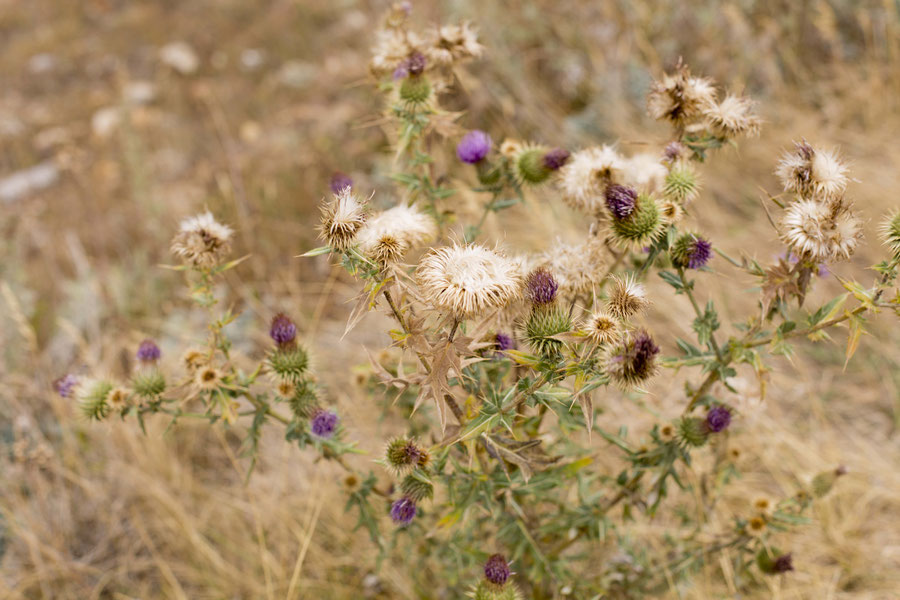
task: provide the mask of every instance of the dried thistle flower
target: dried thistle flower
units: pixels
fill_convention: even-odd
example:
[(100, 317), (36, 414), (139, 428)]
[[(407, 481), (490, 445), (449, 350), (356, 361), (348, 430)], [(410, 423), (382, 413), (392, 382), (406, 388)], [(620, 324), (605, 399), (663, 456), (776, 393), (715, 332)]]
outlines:
[(198, 369), (194, 379), (194, 383), (197, 388), (202, 391), (210, 391), (218, 388), (222, 381), (223, 375), (220, 370), (210, 365), (206, 365)]
[(323, 204), (321, 209), (320, 236), (334, 251), (345, 251), (354, 243), (356, 235), (366, 222), (366, 208), (365, 203), (359, 200), (350, 187), (345, 187), (335, 195), (332, 200)]
[(182, 363), (189, 372), (193, 372), (199, 368), (209, 363), (210, 358), (208, 353), (197, 349), (188, 349), (182, 356)]
[(663, 423), (658, 426), (658, 432), (659, 438), (661, 442), (666, 443), (673, 441), (675, 438), (677, 433), (676, 428), (673, 424), (669, 423)]
[(317, 437), (325, 439), (332, 437), (337, 427), (338, 421), (338, 416), (334, 411), (319, 410), (313, 417), (310, 422), (310, 432)]
[(410, 250), (432, 241), (437, 237), (438, 229), (434, 219), (413, 206), (398, 205), (379, 214), (369, 218), (357, 235), (357, 239), (360, 251), (369, 258), (381, 264), (389, 264), (400, 260)]
[(540, 257), (538, 264), (549, 269), (553, 275), (559, 287), (559, 294), (568, 301), (577, 296), (589, 294), (594, 286), (600, 284), (607, 272), (608, 258), (606, 250), (602, 243), (596, 238), (591, 238), (585, 243), (578, 245), (570, 245), (557, 240), (552, 247)]
[(619, 319), (624, 321), (648, 307), (650, 302), (644, 286), (636, 281), (632, 276), (621, 277), (613, 276), (611, 280), (611, 287), (607, 304), (607, 310)]
[(372, 58), (370, 64), (370, 70), (377, 76), (393, 74), (398, 68), (402, 68), (410, 56), (417, 52), (424, 42), (418, 34), (400, 27), (389, 27), (375, 32), (375, 43), (372, 50)]
[(457, 157), (463, 162), (469, 164), (476, 164), (484, 160), (490, 151), (492, 146), (492, 140), (488, 134), (480, 130), (472, 130), (465, 135), (458, 144), (456, 149)]
[(623, 176), (623, 182), (630, 186), (649, 192), (657, 191), (662, 185), (669, 170), (661, 163), (659, 155), (648, 153), (640, 153), (624, 159)]
[(499, 150), (501, 155), (509, 159), (512, 159), (522, 151), (524, 144), (518, 140), (507, 138), (501, 144)]
[(840, 198), (846, 188), (848, 181), (846, 165), (842, 163), (835, 152), (813, 147), (804, 141), (795, 144), (794, 152), (786, 152), (779, 161), (776, 172), (786, 192), (795, 193), (806, 199), (814, 199), (824, 201)]
[(754, 112), (754, 103), (750, 98), (728, 94), (722, 101), (706, 109), (704, 113), (711, 128), (719, 137), (732, 138), (741, 135), (758, 135), (762, 120)]
[(427, 56), (435, 65), (445, 67), (452, 66), (469, 60), (478, 58), (482, 55), (484, 48), (478, 41), (476, 33), (468, 22), (457, 25), (447, 25), (430, 30), (426, 35), (427, 45), (423, 50)]
[(173, 239), (171, 246), (172, 252), (179, 257), (187, 264), (198, 269), (210, 269), (218, 265), (231, 249), (230, 241), (233, 231), (230, 227), (217, 222), (209, 211), (183, 220), (180, 225), (179, 231)]
[(608, 185), (623, 182), (625, 163), (613, 147), (604, 145), (581, 150), (572, 154), (568, 162), (559, 170), (559, 185), (565, 202), (573, 208), (593, 216), (599, 214), (605, 205), (604, 191)]
[(759, 496), (753, 499), (752, 504), (754, 511), (768, 518), (774, 513), (776, 507), (772, 499), (767, 496)]
[(107, 396), (106, 401), (111, 411), (120, 412), (126, 409), (129, 405), (131, 394), (126, 388), (120, 387), (114, 387)]
[(525, 280), (525, 294), (533, 305), (544, 305), (552, 303), (556, 298), (558, 287), (557, 283), (550, 272), (543, 267), (539, 267), (530, 273)]
[(659, 120), (668, 120), (673, 124), (680, 127), (702, 116), (704, 112), (714, 107), (716, 99), (716, 92), (710, 79), (691, 76), (689, 69), (680, 62), (674, 73), (666, 74), (659, 80), (653, 82), (647, 97), (647, 107), (649, 115), (653, 118)]
[(417, 513), (417, 509), (415, 501), (410, 498), (403, 497), (393, 502), (390, 509), (390, 516), (395, 523), (401, 526), (405, 526), (411, 523)]
[(758, 537), (763, 535), (767, 528), (767, 523), (764, 517), (757, 515), (748, 520), (745, 529), (748, 534), (754, 537)]
[(691, 167), (689, 163), (681, 162), (675, 164), (666, 176), (663, 186), (663, 195), (668, 199), (686, 206), (699, 195), (700, 185), (699, 178), (695, 170)]
[(611, 230), (617, 242), (622, 246), (639, 248), (651, 245), (663, 231), (663, 222), (658, 203), (650, 196), (643, 194), (639, 194), (633, 211), (625, 218), (613, 218), (610, 224)]
[(588, 319), (583, 328), (585, 334), (597, 344), (610, 344), (618, 340), (620, 333), (619, 321), (609, 313), (603, 310), (597, 310)]
[(849, 208), (840, 203), (828, 205), (809, 200), (800, 200), (790, 205), (783, 216), (781, 236), (784, 241), (799, 257), (818, 262), (828, 262), (847, 259), (853, 254), (862, 236), (862, 222), (854, 216)]
[(603, 359), (604, 370), (612, 382), (622, 389), (630, 389), (649, 379), (655, 374), (657, 369), (656, 358), (660, 350), (648, 332), (641, 330), (633, 334), (628, 334), (617, 344), (609, 348)]
[(671, 248), (670, 253), (673, 264), (681, 268), (698, 269), (706, 265), (709, 260), (712, 256), (712, 247), (709, 241), (694, 233), (686, 233), (679, 236)]
[(677, 141), (671, 141), (664, 147), (662, 155), (663, 157), (663, 161), (667, 163), (674, 163), (686, 157), (689, 151), (689, 149), (683, 144)]
[(685, 213), (684, 209), (680, 203), (670, 200), (663, 200), (659, 205), (660, 216), (664, 223), (673, 225), (679, 223), (684, 217)]
[(491, 309), (502, 308), (521, 295), (522, 280), (515, 262), (495, 251), (479, 245), (454, 245), (431, 250), (420, 262), (415, 274), (419, 289), (425, 301), (437, 309), (447, 311), (458, 317), (477, 315)]

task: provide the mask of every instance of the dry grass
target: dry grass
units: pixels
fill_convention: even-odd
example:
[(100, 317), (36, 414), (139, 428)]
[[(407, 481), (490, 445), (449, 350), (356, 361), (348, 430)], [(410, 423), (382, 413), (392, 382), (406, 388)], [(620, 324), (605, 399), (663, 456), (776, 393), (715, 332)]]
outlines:
[[(377, 408), (333, 364), (362, 364), (362, 346), (384, 346), (375, 314), (340, 344), (351, 282), (331, 275), (326, 263), (291, 258), (314, 243), (310, 218), (334, 169), (347, 171), (389, 203), (387, 138), (376, 125), (376, 96), (365, 80), (366, 45), (381, 3), (306, 1), (149, 3), (117, 1), (12, 3), (0, 1), (4, 51), (0, 61), (0, 172), (3, 176), (40, 163), (54, 164), (60, 172), (52, 186), (0, 202), (2, 298), (0, 302), (0, 431), (4, 445), (0, 483), (0, 596), (11, 598), (430, 598), (412, 585), (399, 561), (389, 561), (374, 579), (372, 547), (342, 517), (339, 473), (328, 464), (314, 464), (271, 432), (251, 486), (241, 484), (246, 467), (234, 438), (203, 428), (152, 423), (146, 437), (131, 423), (87, 424), (49, 390), (51, 379), (69, 369), (124, 374), (135, 343), (147, 334), (159, 337), (169, 361), (185, 343), (202, 337), (204, 323), (186, 307), (178, 275), (160, 269), (176, 219), (206, 205), (239, 228), (238, 251), (254, 253), (223, 290), (244, 316), (233, 326), (240, 353), (259, 352), (264, 321), (279, 308), (297, 315), (321, 374), (362, 446), (372, 451), (399, 425), (375, 418)], [(738, 2), (644, 0), (640, 2), (464, 2), (416, 8), (431, 21), (447, 16), (479, 22), (491, 54), (471, 69), (451, 103), (469, 108), (465, 123), (572, 147), (590, 140), (619, 140), (629, 151), (663, 134), (642, 115), (640, 99), (650, 76), (682, 54), (695, 70), (746, 90), (763, 101), (764, 134), (716, 157), (705, 173), (704, 205), (695, 223), (731, 255), (746, 251), (768, 261), (777, 246), (760, 205), (761, 188), (775, 189), (770, 171), (780, 149), (802, 136), (840, 149), (853, 163), (852, 196), (871, 222), (899, 202), (900, 153), (894, 133), (900, 129), (900, 18), (892, 2), (759, 1)], [(742, 449), (744, 476), (732, 489), (724, 511), (739, 511), (747, 496), (791, 494), (800, 478), (844, 462), (851, 472), (791, 542), (798, 571), (773, 583), (759, 598), (895, 599), (900, 588), (900, 446), (896, 431), (900, 418), (900, 328), (893, 316), (883, 314), (846, 370), (841, 343), (804, 346), (795, 361), (777, 360), (765, 402), (756, 401), (753, 376), (746, 377), (746, 414), (732, 441)], [(490, 233), (523, 248), (575, 228), (577, 219), (561, 205), (535, 201), (489, 221)], [(680, 389), (659, 381), (643, 401), (603, 398), (603, 424), (627, 422), (636, 433), (679, 410)], [(673, 598), (732, 598), (733, 577), (711, 564)], [(721, 262), (718, 295), (726, 317), (738, 318), (754, 302), (752, 294), (734, 293), (752, 285)], [(201, 60), (199, 72), (184, 77), (158, 63), (157, 49), (174, 40), (190, 40)], [(689, 330), (688, 305), (659, 301), (652, 315), (663, 342)], [(873, 264), (879, 251), (870, 221), (867, 247), (836, 271), (844, 276)], [(152, 84), (156, 97), (142, 105), (123, 101), (138, 80)], [(598, 467), (614, 474), (620, 465), (595, 437)], [(822, 281), (809, 305), (840, 289), (834, 278)], [(463, 193), (456, 200), (463, 219), (473, 200)], [(98, 132), (102, 113), (118, 121), (107, 132)], [(646, 533), (668, 526), (661, 521), (639, 523)], [(248, 49), (262, 49), (263, 63), (254, 67)]]

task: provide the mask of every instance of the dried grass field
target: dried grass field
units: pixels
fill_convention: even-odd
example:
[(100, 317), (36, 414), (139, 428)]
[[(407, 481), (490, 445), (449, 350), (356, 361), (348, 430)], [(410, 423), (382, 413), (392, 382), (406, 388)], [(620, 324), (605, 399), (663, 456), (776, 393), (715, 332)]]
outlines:
[[(132, 368), (134, 347), (145, 337), (156, 338), (173, 369), (184, 346), (205, 337), (205, 317), (188, 303), (182, 274), (167, 269), (170, 241), (180, 219), (207, 207), (236, 229), (234, 256), (251, 256), (226, 275), (221, 293), (240, 315), (231, 326), (235, 356), (253, 356), (266, 345), (269, 319), (281, 309), (294, 316), (318, 377), (363, 451), (352, 460), (367, 466), (399, 425), (380, 411), (387, 394), (361, 385), (369, 368), (365, 350), (386, 347), (388, 315), (373, 311), (341, 341), (356, 283), (325, 257), (296, 258), (316, 245), (317, 208), (336, 170), (389, 199), (392, 151), (379, 94), (367, 68), (374, 29), (388, 3), (347, 0), (202, 0), (146, 2), (126, 0), (0, 0), (0, 381), (0, 599), (453, 598), (441, 585), (423, 590), (408, 573), (418, 565), (395, 552), (376, 569), (374, 546), (343, 512), (344, 472), (330, 461), (316, 461), (269, 430), (252, 477), (233, 431), (153, 417), (145, 435), (134, 421), (91, 423), (53, 390), (52, 381), (66, 372), (123, 375)], [(724, 150), (703, 171), (702, 207), (689, 217), (723, 251), (771, 262), (783, 250), (763, 208), (779, 154), (799, 139), (838, 149), (851, 165), (849, 192), (865, 222), (866, 240), (853, 257), (816, 282), (807, 301), (811, 307), (842, 291), (839, 279), (881, 261), (877, 221), (900, 203), (900, 4), (892, 0), (478, 1), (415, 2), (415, 17), (424, 23), (468, 19), (478, 28), (486, 56), (466, 67), (444, 102), (470, 126), (574, 149), (594, 142), (614, 143), (630, 152), (658, 143), (666, 133), (646, 115), (643, 99), (652, 78), (682, 57), (693, 69), (760, 101), (762, 133)], [(792, 538), (795, 572), (772, 580), (752, 598), (878, 600), (900, 599), (900, 325), (890, 310), (874, 317), (853, 358), (845, 364), (847, 329), (838, 328), (825, 343), (798, 342), (795, 356), (774, 358), (763, 400), (755, 374), (746, 365), (735, 380), (743, 418), (731, 434), (741, 472), (716, 513), (727, 519), (752, 495), (790, 496), (802, 479), (842, 463), (850, 471)], [(525, 203), (488, 217), (486, 230), (504, 245), (528, 250), (582, 226), (576, 213), (537, 194)], [(611, 393), (603, 402), (597, 423), (640, 431), (681, 412), (683, 374), (665, 371), (640, 398)], [(691, 333), (692, 308), (656, 277), (647, 283), (651, 295), (668, 298), (651, 306), (648, 318), (664, 347)], [(712, 292), (726, 327), (756, 306), (755, 281), (718, 259)], [(706, 564), (687, 584), (672, 584), (664, 598), (741, 598), (725, 560)], [(453, 218), (469, 223), (480, 215), (479, 201), (463, 181), (451, 181)], [(650, 544), (678, 519), (674, 512), (633, 522), (634, 542)], [(621, 461), (602, 437), (591, 438), (595, 469), (615, 474)], [(598, 563), (610, 559), (610, 548), (587, 549)]]

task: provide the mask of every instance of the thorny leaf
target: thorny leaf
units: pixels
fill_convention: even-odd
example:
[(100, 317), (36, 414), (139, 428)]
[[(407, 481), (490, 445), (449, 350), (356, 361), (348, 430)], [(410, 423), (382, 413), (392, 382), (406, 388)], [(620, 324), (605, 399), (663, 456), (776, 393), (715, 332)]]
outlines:
[(355, 327), (365, 314), (374, 308), (376, 296), (387, 282), (385, 280), (380, 282), (369, 282), (360, 294), (356, 297), (356, 303), (350, 314), (346, 327), (341, 339), (342, 339)]
[(846, 370), (846, 366), (858, 347), (861, 336), (865, 331), (863, 326), (865, 321), (861, 316), (855, 315), (851, 315), (849, 318), (850, 331), (847, 344), (845, 363), (844, 367)]
[(464, 368), (468, 365), (485, 360), (479, 357), (462, 358), (469, 353), (469, 346), (473, 339), (460, 335), (451, 342), (442, 340), (422, 354), (430, 365), (430, 371), (423, 378), (420, 393), (415, 402), (413, 412), (428, 398), (434, 399), (437, 407), (442, 433), (446, 431), (446, 405), (444, 401), (444, 395), (452, 396), (449, 380), (452, 372), (455, 377), (462, 377)]

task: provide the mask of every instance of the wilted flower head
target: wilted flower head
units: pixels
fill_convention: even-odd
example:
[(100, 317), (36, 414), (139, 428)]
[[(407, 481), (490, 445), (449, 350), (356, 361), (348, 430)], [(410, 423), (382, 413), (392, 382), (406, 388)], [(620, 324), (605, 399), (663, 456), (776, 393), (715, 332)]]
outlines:
[(470, 164), (475, 164), (483, 160), (488, 154), (492, 146), (492, 140), (488, 134), (480, 130), (472, 130), (465, 135), (458, 144), (456, 150), (458, 158), (463, 162)]
[(445, 310), (457, 316), (472, 316), (491, 309), (501, 308), (520, 296), (522, 279), (515, 262), (493, 250), (477, 245), (457, 245), (433, 249), (422, 259), (415, 273), (420, 292), (427, 303), (440, 310)]
[(372, 59), (370, 63), (370, 69), (376, 75), (382, 75), (391, 74), (399, 68), (403, 68), (410, 56), (414, 54), (423, 43), (421, 37), (414, 32), (398, 27), (389, 27), (375, 32), (375, 44), (372, 50)]
[(109, 393), (107, 397), (107, 402), (111, 410), (119, 412), (123, 411), (128, 406), (131, 394), (128, 390), (122, 387), (114, 387)]
[(670, 200), (664, 200), (658, 204), (661, 219), (668, 224), (676, 224), (681, 221), (685, 214), (684, 209), (680, 203)]
[(594, 216), (605, 206), (604, 191), (609, 184), (622, 182), (625, 163), (621, 156), (610, 146), (605, 146), (587, 148), (574, 153), (559, 172), (559, 184), (564, 200), (573, 208)]
[(391, 503), (390, 514), (393, 521), (399, 525), (404, 526), (412, 522), (417, 513), (416, 503), (411, 498), (403, 497)]
[(673, 245), (670, 251), (673, 263), (677, 266), (690, 269), (698, 269), (706, 265), (712, 255), (711, 243), (697, 234), (691, 233), (687, 233), (680, 236)]
[(352, 188), (353, 181), (351, 177), (341, 172), (335, 172), (330, 179), (330, 189), (333, 194), (337, 194), (346, 188)]
[(478, 42), (477, 35), (468, 22), (457, 25), (447, 25), (430, 30), (427, 35), (427, 46), (423, 49), (429, 60), (438, 66), (451, 66), (472, 59), (481, 57), (484, 47)]
[(203, 269), (209, 269), (218, 265), (231, 248), (230, 241), (233, 232), (231, 228), (225, 225), (218, 223), (209, 211), (196, 216), (185, 219), (180, 224), (179, 231), (173, 239), (171, 247), (172, 252), (178, 256), (186, 263), (196, 268)]
[(525, 288), (526, 294), (530, 301), (535, 305), (545, 305), (554, 301), (558, 290), (558, 285), (551, 273), (544, 268), (537, 268), (528, 275), (525, 281)]
[(208, 391), (216, 389), (221, 384), (223, 375), (218, 369), (210, 365), (206, 365), (199, 368), (196, 373), (194, 378), (194, 382), (197, 388), (203, 391)]
[(323, 204), (321, 209), (320, 236), (333, 249), (339, 251), (347, 250), (353, 243), (357, 233), (363, 226), (366, 220), (365, 203), (359, 200), (350, 187), (345, 187), (336, 194), (332, 200)]
[(619, 343), (609, 348), (604, 359), (604, 369), (610, 380), (622, 389), (628, 389), (645, 381), (654, 375), (657, 369), (656, 358), (660, 350), (648, 332), (642, 330), (632, 334), (626, 335)]
[(674, 73), (666, 74), (659, 80), (652, 83), (647, 99), (647, 105), (649, 116), (659, 120), (665, 119), (676, 125), (681, 126), (696, 119), (715, 105), (716, 93), (711, 80), (704, 78), (693, 77), (685, 65), (679, 63)]
[(510, 568), (504, 556), (500, 554), (493, 554), (486, 562), (484, 568), (485, 578), (494, 585), (503, 586), (509, 578), (511, 574)]
[(607, 309), (619, 319), (625, 320), (645, 309), (650, 303), (644, 286), (629, 275), (622, 278), (613, 276), (611, 280), (611, 287), (607, 304)]
[(283, 313), (278, 313), (272, 320), (270, 327), (269, 335), (276, 344), (280, 347), (287, 347), (292, 345), (295, 340), (297, 332), (297, 328), (292, 319)]
[(597, 310), (588, 319), (584, 326), (584, 332), (594, 341), (599, 344), (608, 344), (612, 343), (618, 339), (620, 334), (620, 327), (618, 321), (609, 313), (603, 310)]
[(142, 363), (148, 364), (157, 362), (161, 357), (161, 353), (160, 349), (154, 340), (148, 338), (143, 340), (139, 345), (136, 355), (137, 359)]
[(80, 379), (75, 374), (67, 374), (60, 377), (53, 382), (54, 390), (63, 398), (70, 398)]
[(648, 192), (652, 192), (658, 189), (663, 183), (668, 172), (657, 154), (645, 153), (639, 153), (624, 159), (623, 182), (628, 185)]
[(312, 434), (320, 438), (331, 438), (336, 429), (338, 421), (338, 415), (334, 412), (330, 411), (320, 410), (312, 417), (310, 424), (310, 429)]
[(363, 254), (381, 264), (386, 264), (398, 261), (410, 250), (435, 239), (437, 235), (437, 225), (434, 219), (414, 206), (399, 205), (369, 218), (357, 235), (360, 250)]
[(705, 115), (710, 126), (715, 133), (722, 137), (731, 138), (741, 135), (758, 135), (762, 120), (754, 112), (754, 103), (750, 98), (728, 94), (721, 102), (706, 109)]
[(634, 189), (618, 184), (611, 184), (606, 188), (605, 193), (606, 204), (608, 209), (615, 219), (624, 219), (631, 215), (635, 208), (638, 194)]
[(732, 419), (731, 411), (725, 406), (718, 405), (711, 408), (707, 414), (706, 421), (707, 430), (713, 433), (718, 433), (728, 428)]
[(785, 191), (797, 194), (804, 198), (826, 201), (838, 198), (843, 194), (848, 182), (846, 165), (842, 163), (835, 152), (813, 147), (804, 141), (795, 144), (794, 152), (786, 152), (782, 157), (775, 172), (781, 181)]
[(800, 200), (790, 205), (783, 216), (781, 235), (783, 240), (790, 246), (791, 250), (801, 257), (820, 262), (843, 260), (849, 258), (855, 250), (862, 235), (862, 222), (856, 218), (849, 208), (839, 203), (824, 204), (809, 200)]
[(593, 236), (587, 242), (577, 245), (570, 245), (558, 240), (541, 257), (537, 264), (547, 267), (553, 274), (554, 278), (558, 285), (560, 295), (568, 301), (576, 296), (590, 293), (593, 287), (601, 282), (606, 274), (608, 263), (608, 256), (603, 243)]

